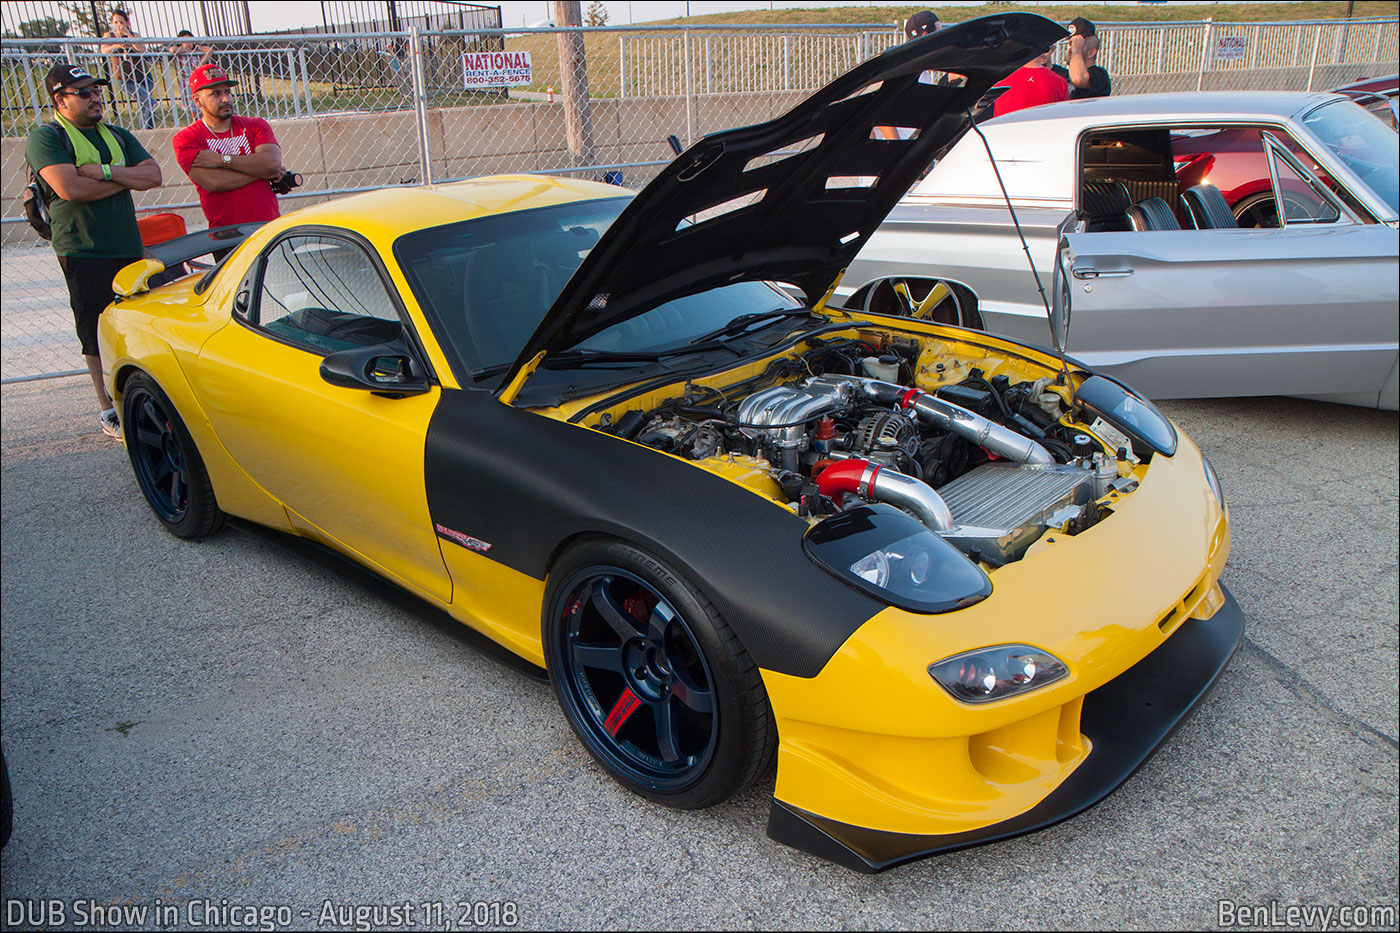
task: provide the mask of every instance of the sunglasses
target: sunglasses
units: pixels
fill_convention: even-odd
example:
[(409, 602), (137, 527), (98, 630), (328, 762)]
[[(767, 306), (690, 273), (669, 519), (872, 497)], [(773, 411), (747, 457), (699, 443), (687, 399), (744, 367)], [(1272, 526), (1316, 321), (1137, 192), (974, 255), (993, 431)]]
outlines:
[(95, 98), (100, 99), (103, 95), (102, 89), (97, 87), (89, 87), (80, 90), (63, 92), (65, 96), (70, 96), (79, 97), (86, 100)]

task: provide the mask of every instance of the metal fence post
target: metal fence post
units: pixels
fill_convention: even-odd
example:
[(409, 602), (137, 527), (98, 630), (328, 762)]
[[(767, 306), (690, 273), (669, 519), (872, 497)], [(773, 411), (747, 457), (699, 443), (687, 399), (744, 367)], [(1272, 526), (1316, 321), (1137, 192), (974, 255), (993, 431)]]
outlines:
[(172, 64), (166, 61), (161, 69), (166, 79), (167, 86), (170, 90), (168, 101), (168, 106), (172, 123), (177, 126), (182, 122), (179, 111), (179, 104), (183, 88), (178, 86), (178, 71), (174, 80), (172, 80)]
[(695, 137), (695, 99), (693, 83), (693, 73), (691, 31), (686, 27), (683, 31), (683, 45), (686, 109), (687, 135), (687, 147), (693, 144)]
[(425, 76), (423, 66), (423, 45), (419, 27), (415, 26), (410, 29), (410, 58), (415, 118), (418, 130), (419, 155), (420, 159), (420, 177), (423, 184), (432, 184), (433, 180), (426, 108)]
[(298, 46), (298, 61), (300, 69), (300, 78), (305, 101), (305, 116), (309, 118), (314, 116), (308, 68), (306, 58), (306, 46), (303, 44)]
[(714, 93), (713, 78), (713, 71), (712, 36), (706, 35), (704, 41), (705, 75), (704, 85), (705, 93), (710, 94)]
[(620, 99), (626, 99), (627, 73), (626, 42), (626, 36), (618, 35), (618, 42), (619, 74), (619, 90), (618, 95)]
[(1382, 24), (1374, 24), (1375, 36), (1375, 41), (1371, 61), (1374, 62), (1380, 62), (1380, 54), (1382, 34), (1384, 28)]
[(34, 113), (34, 123), (37, 127), (44, 122), (43, 118), (41, 98), (37, 91), (28, 50), (21, 47), (22, 68), (25, 76), (25, 82), (29, 92)]
[(1321, 36), (1321, 23), (1315, 26), (1315, 38), (1310, 66), (1308, 82), (1306, 90), (1310, 92), (1313, 88), (1314, 81)]
[(784, 78), (783, 90), (791, 90), (792, 86), (792, 36), (786, 34), (782, 37), (783, 42)]
[(1201, 91), (1203, 86), (1203, 77), (1207, 66), (1210, 41), (1214, 25), (1212, 20), (1208, 17), (1203, 36), (1203, 43), (1198, 74), (1197, 92)]

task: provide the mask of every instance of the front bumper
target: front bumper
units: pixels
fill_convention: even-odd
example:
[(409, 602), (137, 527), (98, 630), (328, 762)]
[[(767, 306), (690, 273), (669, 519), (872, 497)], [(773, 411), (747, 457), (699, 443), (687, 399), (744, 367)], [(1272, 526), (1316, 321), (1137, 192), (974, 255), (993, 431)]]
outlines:
[(773, 800), (767, 830), (772, 839), (864, 873), (873, 873), (911, 861), (1036, 831), (1070, 818), (1104, 799), (1141, 767), (1209, 693), (1242, 640), (1244, 617), (1234, 597), (1222, 586), (1225, 602), (1209, 620), (1188, 619), (1157, 649), (1128, 670), (1084, 697), (1080, 728), (1093, 744), (1087, 759), (1037, 805), (1015, 817), (973, 830), (943, 835), (910, 834), (875, 830), (838, 822)]

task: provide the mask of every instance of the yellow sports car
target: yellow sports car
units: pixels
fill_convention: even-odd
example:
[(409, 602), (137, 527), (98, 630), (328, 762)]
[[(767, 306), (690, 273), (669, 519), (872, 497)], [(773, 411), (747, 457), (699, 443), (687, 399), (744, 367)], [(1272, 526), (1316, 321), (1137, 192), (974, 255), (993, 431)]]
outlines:
[[(205, 537), (229, 514), (316, 541), (347, 555), (547, 671), (568, 721), (604, 771), (662, 805), (695, 809), (723, 800), (777, 766), (770, 836), (864, 871), (1040, 828), (1089, 807), (1129, 777), (1210, 689), (1241, 638), (1241, 612), (1217, 581), (1230, 547), (1226, 503), (1204, 455), (1144, 398), (1058, 354), (939, 323), (937, 294), (920, 299), (912, 319), (848, 312), (827, 302), (843, 268), (932, 157), (968, 128), (967, 113), (996, 82), (1065, 34), (1045, 18), (1014, 13), (982, 18), (894, 48), (859, 66), (776, 120), (703, 138), (636, 195), (595, 182), (524, 175), (374, 192), (302, 210), (260, 227), (219, 230), (167, 243), (117, 277), (119, 299), (101, 318), (101, 351), (137, 482), (159, 519), (179, 537)], [(212, 270), (146, 291), (151, 275), (217, 245), (239, 245)]]

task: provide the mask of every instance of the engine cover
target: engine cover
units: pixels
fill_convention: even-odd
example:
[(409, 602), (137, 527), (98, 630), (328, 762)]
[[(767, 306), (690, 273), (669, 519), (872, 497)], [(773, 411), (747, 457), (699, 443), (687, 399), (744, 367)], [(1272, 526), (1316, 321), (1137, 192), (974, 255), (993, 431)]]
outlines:
[(989, 463), (972, 470), (936, 490), (949, 507), (957, 524), (951, 531), (942, 532), (942, 536), (966, 553), (977, 548), (989, 563), (1000, 564), (1015, 560), (1049, 528), (1049, 516), (1068, 507), (1085, 507), (1093, 500), (1093, 474), (1077, 467), (1030, 467), (1007, 463)]

